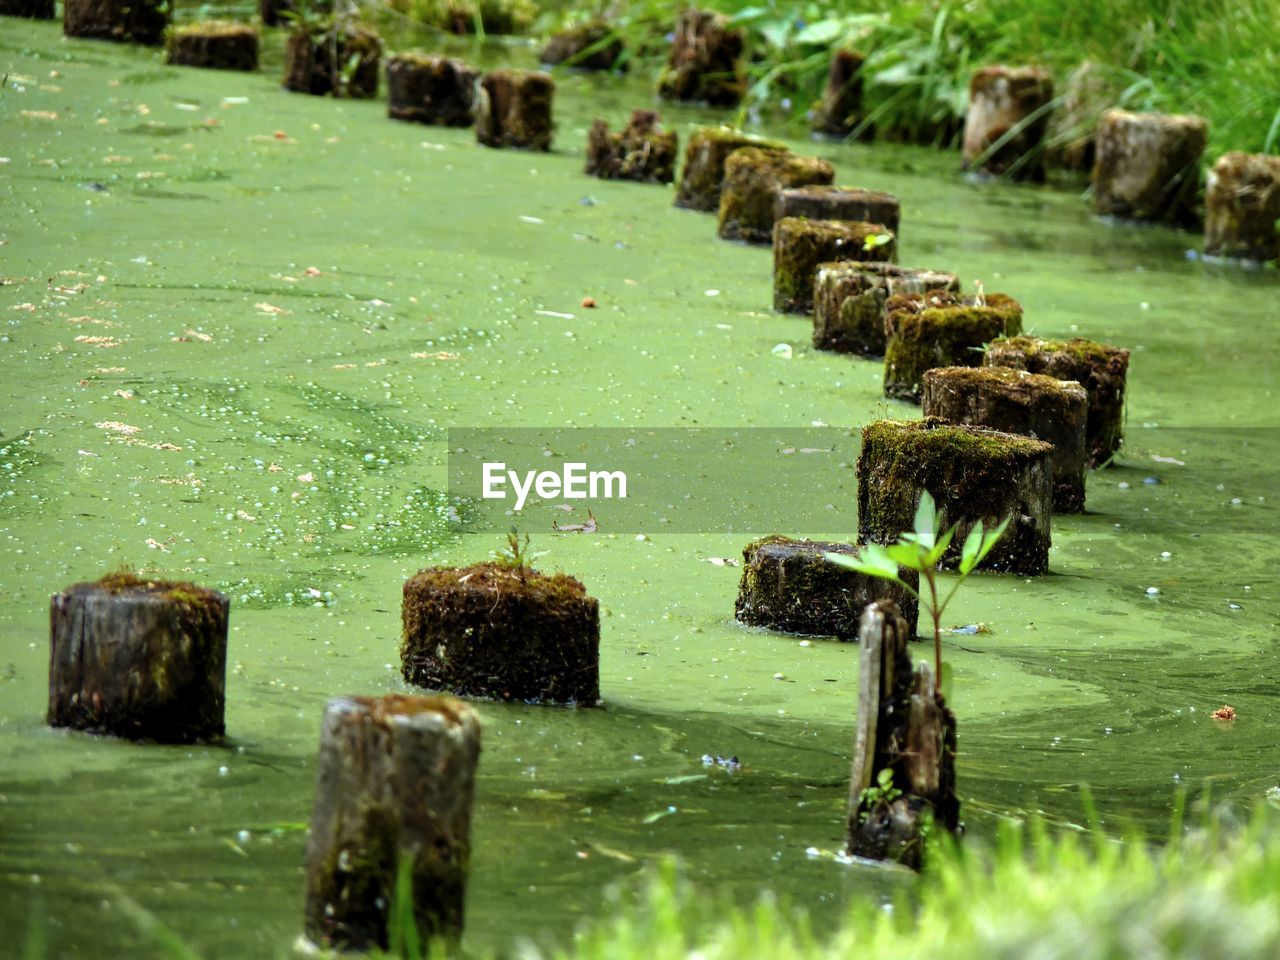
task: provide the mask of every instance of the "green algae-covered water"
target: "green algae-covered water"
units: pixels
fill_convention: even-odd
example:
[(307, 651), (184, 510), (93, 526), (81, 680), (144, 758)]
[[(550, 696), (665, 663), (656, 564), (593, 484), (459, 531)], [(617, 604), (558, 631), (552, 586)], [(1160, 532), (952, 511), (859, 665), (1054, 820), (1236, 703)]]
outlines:
[[(881, 397), (879, 365), (812, 351), (805, 318), (771, 314), (769, 251), (717, 241), (711, 217), (672, 209), (669, 189), (589, 180), (580, 172), (587, 125), (652, 102), (641, 81), (561, 76), (556, 151), (548, 156), (480, 149), (472, 132), (391, 123), (382, 102), (338, 102), (282, 93), (275, 74), (232, 75), (164, 67), (156, 51), (62, 40), (58, 25), (3, 20), (0, 41), (0, 431), (0, 933), (14, 949), (32, 937), (49, 957), (153, 955), (146, 911), (203, 957), (290, 956), (301, 927), (302, 865), (321, 709), (330, 695), (401, 690), (398, 659), (400, 583), (423, 565), (483, 560), (502, 538), (451, 532), (444, 432), (450, 427), (856, 427), (878, 416), (918, 413)], [(976, 576), (947, 613), (950, 624), (986, 623), (991, 631), (947, 638), (960, 721), (960, 787), (970, 833), (988, 834), (999, 817), (1038, 814), (1064, 826), (1083, 819), (1078, 785), (1091, 785), (1107, 826), (1163, 830), (1178, 790), (1250, 803), (1277, 783), (1277, 709), (1275, 272), (1205, 265), (1187, 254), (1195, 236), (1095, 222), (1076, 191), (966, 182), (953, 156), (903, 148), (794, 143), (833, 161), (839, 183), (891, 190), (904, 201), (900, 262), (951, 270), (1022, 301), (1031, 333), (1093, 337), (1132, 349), (1126, 451), (1116, 466), (1089, 477), (1087, 515), (1055, 518), (1050, 577)], [(742, 629), (732, 618), (738, 571), (706, 560), (738, 556), (745, 534), (561, 534), (532, 529), (540, 565), (577, 574), (602, 604), (601, 708), (573, 710), (485, 704), (467, 946), (506, 951), (519, 937), (562, 943), (602, 906), (602, 889), (675, 850), (698, 885), (748, 901), (769, 886), (826, 921), (854, 897), (892, 897), (902, 875), (807, 853), (839, 849), (856, 686), (856, 647)], [(147, 747), (45, 727), (49, 594), (118, 566), (215, 585), (232, 596), (225, 746)], [(665, 108), (682, 137), (713, 114)], [(741, 771), (703, 766), (703, 754), (739, 756)], [(1209, 717), (1224, 702), (1239, 713), (1230, 725)]]

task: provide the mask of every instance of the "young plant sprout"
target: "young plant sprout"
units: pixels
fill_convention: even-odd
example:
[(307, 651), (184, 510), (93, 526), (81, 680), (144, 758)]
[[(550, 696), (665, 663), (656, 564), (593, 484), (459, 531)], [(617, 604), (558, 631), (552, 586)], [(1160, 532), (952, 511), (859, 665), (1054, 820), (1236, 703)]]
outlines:
[[(914, 596), (929, 612), (933, 620), (935, 656), (935, 692), (942, 692), (943, 668), (941, 648), (941, 620), (944, 612), (960, 585), (997, 543), (1009, 524), (1009, 517), (990, 530), (983, 525), (975, 524), (963, 543), (958, 571), (959, 577), (945, 597), (940, 600), (937, 565), (951, 544), (959, 524), (954, 524), (944, 532), (940, 532), (940, 520), (934, 500), (928, 491), (922, 491), (914, 519), (914, 531), (902, 534), (897, 543), (887, 546), (872, 543), (862, 547), (857, 555), (825, 553), (827, 561), (875, 577), (893, 581)], [(901, 567), (917, 571), (923, 584), (927, 585), (927, 596), (911, 587), (899, 577)]]

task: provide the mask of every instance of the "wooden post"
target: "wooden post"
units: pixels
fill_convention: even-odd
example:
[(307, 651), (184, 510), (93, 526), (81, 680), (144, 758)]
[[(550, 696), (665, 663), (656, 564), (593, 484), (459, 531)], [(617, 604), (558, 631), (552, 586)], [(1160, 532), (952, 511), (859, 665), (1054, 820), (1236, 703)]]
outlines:
[(971, 79), (962, 151), (964, 167), (995, 175), (1008, 175), (1014, 179), (1040, 181), (1044, 179), (1043, 142), (1049, 119), (1048, 108), (1053, 99), (1053, 82), (1046, 70), (1036, 67), (1011, 68), (1006, 66), (988, 66), (975, 71)]
[(908, 649), (910, 631), (891, 600), (870, 604), (861, 615), (859, 634), (861, 649), (857, 730), (849, 794), (847, 851), (854, 856), (896, 861), (917, 869), (923, 863), (923, 833), (926, 823), (953, 833), (959, 831), (959, 802), (955, 793), (956, 720), (935, 688), (932, 670), (926, 662), (913, 669)]
[(219, 738), (224, 732), (225, 672), (229, 601), (223, 594), (190, 584), (148, 580), (122, 573), (75, 585), (51, 598), (51, 641), (47, 722), (52, 726), (101, 732), (133, 739), (180, 743)]
[(388, 921), (399, 876), (411, 877), (413, 919), (422, 938), (457, 939), (462, 934), (475, 773), (480, 746), (480, 727), (477, 715), (460, 701), (444, 696), (421, 697), (392, 694), (380, 698), (344, 697), (330, 701), (325, 714), (318, 765), (316, 796), (307, 851), (306, 934), (321, 945), (362, 950), (389, 945)]
[(1275, 260), (1280, 253), (1280, 233), (1276, 225), (1280, 217), (1280, 156), (1229, 152), (1218, 160), (1208, 175), (1206, 189), (1205, 254), (1213, 256), (1263, 261)]
[(861, 72), (865, 59), (863, 53), (847, 50), (836, 50), (831, 57), (823, 99), (815, 107), (811, 127), (814, 132), (832, 137), (843, 138), (849, 136), (862, 120), (862, 81)]

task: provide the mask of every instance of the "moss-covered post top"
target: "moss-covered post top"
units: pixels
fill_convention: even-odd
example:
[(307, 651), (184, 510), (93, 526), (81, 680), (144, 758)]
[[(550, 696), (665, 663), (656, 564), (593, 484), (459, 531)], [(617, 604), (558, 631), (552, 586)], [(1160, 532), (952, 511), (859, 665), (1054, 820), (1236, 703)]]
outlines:
[[(911, 421), (887, 419), (874, 421), (863, 428), (863, 444), (873, 441), (895, 451), (909, 443), (913, 454), (924, 451), (930, 460), (947, 459), (957, 462), (972, 459), (988, 462), (1020, 462), (1030, 456), (1037, 456), (1052, 451), (1052, 445), (1036, 439), (976, 426), (958, 425), (936, 416)], [(946, 501), (945, 491), (929, 491), (940, 504)]]

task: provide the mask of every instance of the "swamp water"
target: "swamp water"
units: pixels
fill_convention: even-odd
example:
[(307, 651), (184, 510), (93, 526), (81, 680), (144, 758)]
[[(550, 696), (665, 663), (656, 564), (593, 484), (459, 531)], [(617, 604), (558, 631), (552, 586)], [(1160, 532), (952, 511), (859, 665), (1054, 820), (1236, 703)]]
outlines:
[[(591, 116), (618, 122), (651, 99), (639, 80), (561, 77), (553, 155), (478, 148), (473, 133), (389, 122), (383, 102), (337, 102), (281, 92), (272, 32), (265, 73), (236, 75), (162, 67), (159, 52), (61, 39), (59, 26), (4, 19), (0, 31), (0, 368), (0, 931), (8, 953), (34, 931), (51, 957), (155, 954), (138, 912), (149, 911), (203, 957), (289, 956), (301, 927), (304, 848), (322, 706), (332, 694), (397, 691), (400, 584), (421, 566), (482, 560), (502, 538), (452, 534), (445, 499), (447, 426), (764, 427), (786, 431), (918, 413), (881, 397), (880, 364), (811, 351), (807, 318), (771, 314), (770, 252), (715, 240), (713, 218), (672, 209), (669, 189), (589, 180), (579, 170)], [(1131, 348), (1127, 445), (1118, 465), (1089, 477), (1087, 515), (1055, 518), (1050, 577), (975, 576), (948, 611), (948, 624), (988, 623), (992, 632), (948, 637), (960, 734), (959, 783), (969, 831), (989, 835), (998, 817), (1039, 814), (1060, 825), (1082, 820), (1078, 784), (1091, 784), (1107, 826), (1164, 830), (1178, 788), (1251, 803), (1276, 784), (1276, 462), (1275, 273), (1205, 265), (1184, 255), (1196, 236), (1097, 223), (1073, 190), (970, 183), (955, 173), (959, 156), (892, 147), (794, 144), (834, 162), (839, 183), (894, 191), (904, 201), (900, 263), (950, 270), (1021, 300), (1031, 333), (1091, 337)], [(575, 573), (602, 602), (601, 709), (581, 710), (485, 705), (466, 944), (501, 951), (523, 936), (565, 943), (574, 925), (600, 911), (603, 886), (633, 876), (663, 851), (679, 851), (698, 886), (749, 901), (767, 886), (812, 911), (821, 930), (852, 897), (892, 897), (902, 874), (805, 854), (840, 848), (856, 686), (857, 647), (746, 630), (731, 620), (739, 570), (705, 560), (738, 556), (750, 534), (573, 535), (530, 529), (541, 566)], [(232, 596), (225, 747), (139, 746), (45, 727), (49, 594), (121, 564), (217, 586)], [(663, 108), (682, 138), (710, 113)], [(741, 770), (703, 767), (703, 754), (737, 755)], [(1225, 702), (1240, 714), (1230, 725), (1208, 716)]]

